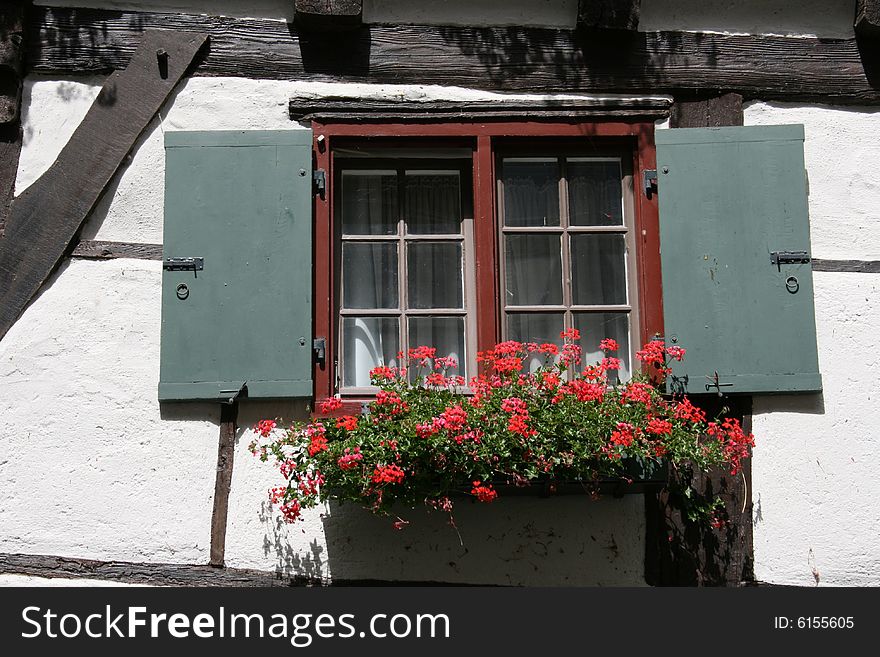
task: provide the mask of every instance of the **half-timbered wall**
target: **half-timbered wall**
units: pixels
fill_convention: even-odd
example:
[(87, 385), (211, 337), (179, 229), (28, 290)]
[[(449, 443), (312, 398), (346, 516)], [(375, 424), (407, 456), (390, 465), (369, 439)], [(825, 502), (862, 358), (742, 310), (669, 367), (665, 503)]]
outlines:
[[(156, 399), (159, 359), (161, 261), (129, 258), (98, 260), (68, 258), (0, 343), (0, 552), (139, 562), (201, 564), (208, 563), (219, 417), (217, 405), (160, 406)], [(248, 453), (249, 426), (262, 417), (302, 415), (302, 407), (255, 402), (241, 406), (226, 537), (225, 565), (325, 579), (403, 580), (526, 585), (640, 585), (645, 583), (645, 512), (640, 495), (591, 501), (588, 496), (502, 499), (489, 508), (461, 502), (455, 515), (462, 542), (441, 516), (418, 509), (408, 514), (413, 523), (402, 532), (356, 508), (334, 506), (307, 514), (305, 524), (285, 525), (267, 508), (266, 490), (277, 483), (274, 471)], [(880, 559), (876, 546), (879, 490), (873, 467), (878, 454), (875, 411), (880, 395), (875, 342), (880, 323), (880, 273), (818, 271), (814, 273), (820, 366), (826, 391), (822, 395), (755, 397), (753, 427), (758, 445), (752, 462), (755, 578), (773, 584), (879, 585)], [(165, 130), (292, 129), (287, 107), (291, 96), (362, 96), (377, 99), (487, 100), (492, 92), (427, 85), (365, 85), (220, 77), (185, 78), (136, 145), (131, 162), (120, 171), (83, 227), (82, 240), (161, 244)], [(880, 161), (880, 110), (870, 107), (754, 101), (744, 105), (744, 124), (805, 124), (813, 257), (839, 261), (880, 262), (880, 207), (874, 162)], [(642, 0), (640, 28), (852, 38), (852, 2), (841, 0), (800, 2)], [(104, 76), (28, 75), (22, 101), (23, 142), (15, 189), (18, 195), (49, 167), (99, 92)], [(292, 19), (292, 0), (243, 1), (153, 0), (150, 4), (109, 0), (55, 0), (44, 4)], [(443, 22), (444, 10), (455, 24), (499, 23), (497, 3), (432, 3), (430, 16), (406, 2), (365, 1), (364, 20), (380, 22)], [(578, 2), (562, 0), (548, 3), (513, 2), (511, 22), (573, 27)]]

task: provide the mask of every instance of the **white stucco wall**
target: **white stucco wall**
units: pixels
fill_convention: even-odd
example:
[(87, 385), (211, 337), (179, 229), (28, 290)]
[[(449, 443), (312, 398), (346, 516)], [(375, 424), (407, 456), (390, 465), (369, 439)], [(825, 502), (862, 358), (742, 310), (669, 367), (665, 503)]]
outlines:
[[(1, 431), (21, 450), (43, 436), (38, 448), (0, 464), (0, 487), (5, 493), (0, 514), (0, 550), (137, 561), (206, 562), (218, 432), (216, 408), (160, 407), (155, 400), (158, 376), (160, 263), (125, 260), (95, 262), (75, 260), (66, 265), (0, 344), (0, 379), (11, 394), (0, 396)], [(644, 516), (641, 496), (592, 501), (587, 497), (504, 499), (488, 508), (462, 499), (455, 515), (463, 543), (441, 516), (419, 509), (406, 514), (414, 523), (401, 533), (354, 507), (333, 507), (307, 514), (305, 523), (286, 527), (266, 507), (266, 490), (279, 482), (275, 470), (254, 459), (247, 450), (249, 430), (243, 429), (238, 440), (230, 503), (226, 558), (229, 566), (275, 570), (327, 578), (471, 582), (491, 584), (644, 584)], [(495, 94), (463, 89), (422, 86), (368, 86), (195, 77), (184, 82), (137, 145), (131, 164), (119, 173), (84, 227), (83, 238), (161, 243), (164, 164), (162, 131), (202, 129), (300, 129), (286, 114), (290, 96), (353, 95), (405, 99), (493, 99)], [(97, 93), (101, 79), (67, 80), (33, 77), (26, 81), (23, 114), (24, 141), (16, 189), (20, 193), (50, 166)], [(246, 428), (264, 417), (297, 415), (295, 407), (243, 404), (239, 424)], [(33, 499), (45, 480), (65, 482), (63, 500)]]
[(768, 34), (792, 36), (813, 36), (825, 38), (853, 38), (855, 4), (854, 0), (803, 0), (796, 2), (789, 0), (642, 0), (639, 31), (677, 30), (739, 34)]
[[(825, 389), (822, 395), (755, 398), (753, 421), (757, 444), (753, 461), (755, 570), (757, 579), (782, 584), (825, 585), (880, 585), (880, 505), (880, 485), (875, 472), (880, 452), (880, 430), (875, 419), (880, 397), (876, 335), (880, 326), (880, 274), (814, 272), (819, 363)], [(828, 107), (751, 103), (744, 110), (746, 124), (802, 123), (805, 127), (805, 155), (809, 178), (812, 255), (817, 258), (853, 260), (880, 260), (880, 209), (878, 185), (870, 171), (880, 155), (876, 134), (880, 128), (880, 111), (873, 108), (832, 109)]]

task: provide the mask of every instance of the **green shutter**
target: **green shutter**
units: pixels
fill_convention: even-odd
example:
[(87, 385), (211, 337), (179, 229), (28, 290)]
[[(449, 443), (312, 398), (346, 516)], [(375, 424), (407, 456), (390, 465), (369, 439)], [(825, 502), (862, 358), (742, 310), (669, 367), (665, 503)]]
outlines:
[[(674, 365), (669, 381), (670, 391), (740, 393), (821, 391), (817, 353), (811, 264), (771, 264), (772, 252), (810, 252), (808, 205), (803, 149), (804, 129), (798, 125), (657, 130), (656, 134), (664, 314), (667, 345), (676, 344), (688, 350), (683, 363)], [(716, 371), (720, 388), (714, 387)]]
[[(249, 398), (311, 397), (312, 393), (312, 297), (311, 130), (260, 131), (168, 132), (165, 137), (166, 167), (161, 346), (159, 401), (227, 400), (244, 387)], [(203, 258), (203, 270), (168, 270), (170, 258)]]

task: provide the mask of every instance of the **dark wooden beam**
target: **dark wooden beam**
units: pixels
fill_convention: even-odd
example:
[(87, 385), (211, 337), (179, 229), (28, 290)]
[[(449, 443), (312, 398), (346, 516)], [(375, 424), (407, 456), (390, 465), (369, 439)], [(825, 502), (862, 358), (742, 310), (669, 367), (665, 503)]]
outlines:
[(141, 35), (139, 47), (125, 69), (110, 76), (85, 117), (48, 171), (14, 201), (4, 237), (0, 242), (0, 339), (6, 333), (64, 256), (88, 215), (138, 139), (190, 65), (207, 38), (205, 34), (176, 31), (148, 31)]
[(870, 38), (876, 38), (880, 37), (880, 0), (857, 0), (855, 23), (855, 30), (858, 35)]
[(297, 26), (307, 30), (323, 32), (345, 31), (355, 29), (362, 24), (362, 0), (295, 0), (295, 8), (294, 21)]
[(0, 242), (4, 234), (13, 196), (16, 179), (20, 153), (22, 145), (22, 130), (19, 123), (9, 123), (0, 125)]
[(813, 258), (811, 263), (813, 271), (828, 272), (867, 273), (880, 273), (880, 261), (846, 260), (841, 260), (821, 259)]
[(590, 28), (600, 28), (630, 30), (637, 30), (640, 18), (641, 0), (579, 0), (577, 21), (579, 26)]
[(17, 123), (19, 114), (24, 61), (26, 16), (31, 0), (5, 0), (0, 9), (0, 125)]
[(288, 108), (292, 120), (339, 120), (386, 121), (394, 119), (407, 120), (433, 120), (446, 119), (462, 121), (471, 120), (560, 120), (590, 117), (635, 117), (654, 118), (667, 116), (672, 102), (664, 97), (644, 98), (608, 98), (531, 101), (504, 99), (488, 102), (423, 101), (415, 102), (398, 102), (357, 97), (306, 98), (292, 97)]
[(560, 93), (706, 94), (714, 90), (732, 90), (747, 98), (851, 104), (880, 104), (880, 45), (873, 49), (855, 41), (767, 36), (581, 29), (569, 30), (515, 27), (363, 26), (339, 39), (303, 32), (277, 21), (186, 15), (36, 7), (27, 51), (31, 68), (37, 72), (94, 73), (122, 68), (127, 64), (144, 28), (199, 30), (211, 34), (211, 52), (199, 61), (195, 75), (382, 83), (443, 84), (501, 91)]
[(327, 579), (319, 577), (247, 569), (219, 568), (208, 565), (91, 560), (53, 555), (38, 555), (11, 553), (0, 553), (0, 574), (20, 575), (47, 578), (93, 579), (125, 583), (158, 586), (193, 586), (206, 587), (225, 586), (236, 587), (389, 586), (470, 586), (465, 584), (430, 581), (408, 581)]
[[(645, 494), (646, 534), (645, 572), (647, 584), (658, 586), (711, 586), (734, 587), (752, 584), (754, 559), (752, 523), (751, 458), (743, 460), (741, 472), (734, 476), (722, 468), (707, 472), (696, 471), (690, 481), (679, 472), (670, 472), (670, 485), (665, 491)], [(700, 397), (691, 400), (705, 409), (708, 415), (715, 416), (725, 406), (729, 407), (728, 415), (741, 418), (745, 431), (751, 431), (751, 399), (747, 397)], [(682, 511), (683, 504), (709, 504), (718, 496), (723, 504), (716, 527), (707, 520), (691, 520)], [(694, 492), (690, 498), (683, 496), (681, 486), (689, 485)]]
[(156, 260), (162, 260), (162, 244), (134, 243), (103, 241), (80, 241), (74, 248), (70, 255), (75, 258), (92, 259), (98, 259), (102, 260), (124, 258)]
[(49, 578), (95, 579), (127, 583), (160, 586), (195, 586), (282, 587), (326, 584), (323, 580), (298, 576), (286, 576), (276, 573), (245, 569), (218, 568), (208, 565), (157, 563), (140, 563), (120, 561), (102, 561), (46, 555), (36, 555), (0, 553), (0, 573)]
[(220, 432), (219, 439), (211, 529), (210, 558), (210, 565), (217, 567), (223, 567), (225, 558), (225, 545), (228, 511), (228, 503), (231, 485), (234, 460), (234, 448), (237, 425), (238, 403), (221, 404)]
[(743, 126), (742, 96), (733, 92), (707, 98), (688, 100), (678, 100), (672, 107), (670, 119), (670, 128), (695, 127)]

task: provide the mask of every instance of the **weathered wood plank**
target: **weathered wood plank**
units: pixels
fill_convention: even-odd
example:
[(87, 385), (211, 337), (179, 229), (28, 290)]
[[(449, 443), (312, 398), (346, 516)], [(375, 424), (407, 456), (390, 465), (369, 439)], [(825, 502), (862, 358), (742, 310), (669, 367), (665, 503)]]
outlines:
[(325, 584), (321, 580), (299, 576), (284, 576), (280, 574), (246, 569), (217, 568), (209, 565), (154, 563), (139, 563), (119, 561), (102, 561), (46, 555), (6, 554), (0, 553), (0, 573), (52, 578), (96, 579), (128, 583), (164, 586), (216, 586), (261, 587), (320, 585)]
[(157, 586), (187, 586), (280, 587), (315, 586), (422, 586), (430, 585), (463, 586), (467, 585), (427, 581), (406, 581), (329, 579), (310, 576), (244, 569), (222, 568), (206, 565), (161, 563), (143, 563), (119, 561), (103, 561), (47, 555), (0, 553), (0, 574), (24, 575), (47, 578), (95, 579), (116, 582)]
[(699, 127), (743, 126), (742, 96), (734, 93), (728, 93), (718, 96), (694, 100), (680, 100), (673, 104), (670, 119), (670, 128)]
[(630, 30), (637, 30), (640, 18), (641, 0), (579, 0), (578, 11), (578, 25), (589, 28), (604, 28)]
[(30, 4), (30, 0), (6, 0), (0, 8), (0, 125), (18, 122), (21, 94), (26, 13)]
[(642, 117), (660, 117), (668, 115), (671, 101), (664, 97), (640, 98), (558, 99), (550, 101), (503, 100), (488, 102), (460, 102), (442, 101), (398, 102), (357, 97), (338, 97), (321, 99), (294, 97), (290, 100), (289, 111), (292, 120), (323, 119), (346, 119), (375, 120), (412, 119), (435, 120), (442, 119), (475, 120), (514, 120), (519, 119), (542, 120), (611, 116)]
[(858, 35), (873, 38), (880, 37), (880, 0), (857, 0), (857, 4), (855, 20), (855, 30)]
[(839, 260), (821, 259), (813, 258), (811, 262), (813, 271), (826, 272), (868, 273), (880, 273), (880, 261), (846, 260)]
[(295, 7), (294, 20), (297, 26), (307, 30), (324, 31), (342, 31), (354, 29), (362, 24), (362, 0), (295, 0)]
[(11, 124), (0, 124), (0, 240), (3, 237), (13, 195), (22, 143), (22, 135), (21, 126), (17, 123)]
[(851, 40), (611, 30), (564, 30), (512, 27), (479, 28), (432, 26), (364, 26), (346, 35), (308, 34), (276, 21), (201, 16), (37, 7), (28, 48), (29, 63), (35, 71), (88, 73), (124, 68), (143, 30), (147, 28), (204, 30), (211, 35), (211, 51), (199, 64), (194, 74), (260, 78), (456, 85), (483, 89), (538, 92), (705, 93), (713, 88), (734, 91), (748, 98), (880, 104), (880, 47), (872, 48)]
[[(149, 31), (142, 34), (141, 45), (125, 70), (110, 76), (85, 117), (48, 171), (13, 202), (4, 238), (0, 242), (0, 339), (5, 334), (61, 260), (81, 226), (128, 153), (168, 96), (207, 39), (207, 35), (187, 32)], [(160, 76), (157, 54), (162, 49), (168, 54), (167, 76)]]
[(31, 4), (30, 0), (4, 0), (0, 8), (0, 71), (9, 71), (17, 76), (21, 75), (22, 69), (23, 37), (26, 11)]
[(103, 241), (81, 241), (76, 245), (71, 253), (71, 257), (89, 259), (113, 259), (124, 258), (158, 260), (162, 260), (162, 245), (158, 244)]
[(223, 566), (225, 557), (225, 545), (228, 511), (228, 505), (234, 461), (234, 449), (238, 408), (237, 402), (229, 404), (221, 404), (220, 428), (211, 529), (210, 558), (210, 566)]

